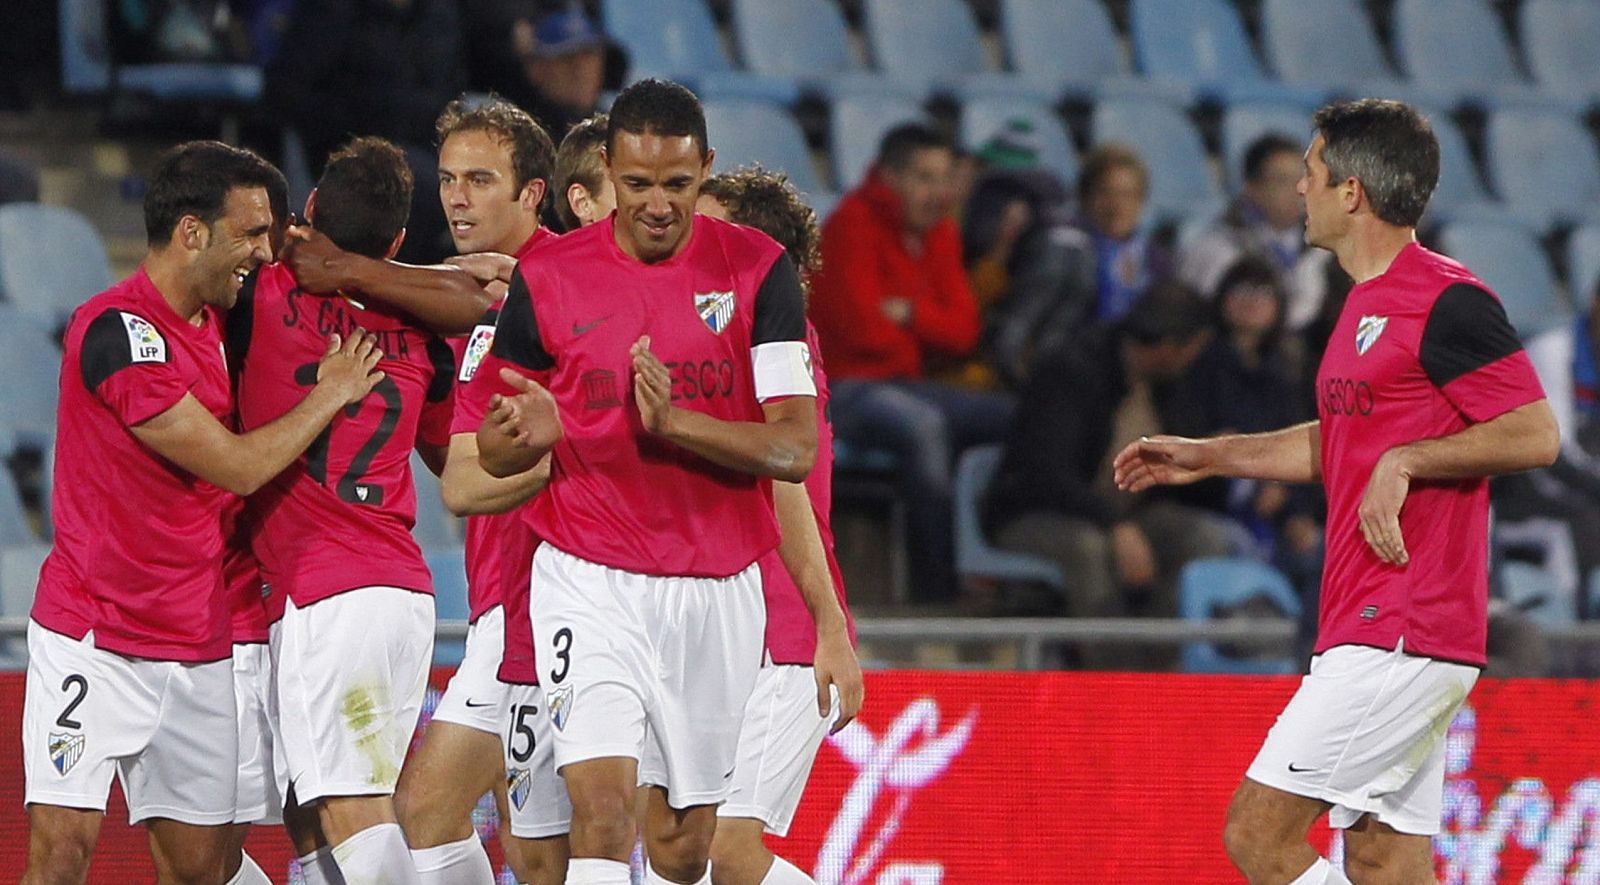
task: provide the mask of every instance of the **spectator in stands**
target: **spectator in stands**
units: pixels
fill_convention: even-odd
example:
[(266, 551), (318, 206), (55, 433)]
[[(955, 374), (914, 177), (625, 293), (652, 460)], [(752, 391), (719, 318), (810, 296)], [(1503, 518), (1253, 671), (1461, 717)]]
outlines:
[(1215, 293), (1222, 277), (1243, 255), (1256, 255), (1272, 261), (1284, 279), (1288, 297), (1286, 323), (1291, 330), (1302, 330), (1317, 317), (1329, 288), (1341, 279), (1343, 287), (1350, 285), (1328, 251), (1309, 247), (1304, 240), (1304, 205), (1296, 187), (1301, 176), (1304, 146), (1283, 134), (1270, 133), (1251, 143), (1243, 159), (1243, 189), (1211, 226), (1184, 251), (1179, 264), (1179, 278), (1203, 294)]
[(535, 116), (558, 141), (575, 125), (599, 109), (599, 97), (604, 84), (608, 43), (599, 30), (578, 5), (572, 4), (563, 10), (519, 21), (511, 32), (520, 65), (521, 78), (507, 83), (507, 95)]
[[(1224, 488), (1213, 482), (1196, 483), (1163, 498), (1139, 497), (1115, 489), (1109, 464), (1123, 445), (1144, 435), (1197, 432), (1201, 423), (1195, 403), (1184, 398), (1178, 379), (1209, 341), (1213, 321), (1206, 301), (1180, 284), (1167, 282), (1142, 295), (1122, 317), (1043, 357), (1018, 402), (1018, 416), (986, 500), (985, 525), (998, 546), (1056, 560), (1069, 579), (1062, 610), (1069, 616), (1176, 615), (1176, 578), (1183, 564), (1196, 557), (1229, 554), (1236, 529), (1218, 512)], [(1084, 661), (1094, 666), (1130, 663), (1127, 657), (1098, 648), (1085, 653)]]
[[(324, 157), (352, 133), (380, 136), (401, 146), (418, 183), (438, 180), (433, 124), (443, 106), (464, 87), (462, 41), (455, 0), (321, 0), (296, 4), (280, 53), (266, 71), (265, 99), (280, 120), (299, 131), (310, 157)], [(398, 258), (409, 263), (433, 263), (452, 253), (441, 205), (434, 187), (415, 188), (406, 239)]]
[(1110, 323), (1122, 318), (1142, 292), (1172, 277), (1172, 256), (1167, 237), (1142, 223), (1148, 191), (1148, 171), (1138, 153), (1128, 146), (1109, 144), (1098, 147), (1083, 158), (1078, 181), (1079, 226), (1089, 237), (1096, 255), (1096, 299), (1093, 320)]
[(823, 265), (814, 282), (811, 313), (833, 378), (833, 418), (837, 439), (854, 448), (889, 450), (896, 456), (899, 486), (907, 508), (907, 544), (915, 593), (922, 599), (949, 599), (956, 593), (952, 548), (951, 474), (955, 456), (966, 446), (1001, 439), (1009, 422), (1012, 402), (1004, 395), (965, 389), (927, 379), (940, 369), (973, 353), (979, 334), (978, 308), (963, 270), (959, 234), (949, 216), (952, 149), (941, 133), (913, 122), (893, 128), (882, 140), (875, 164), (864, 184), (843, 198), (823, 228)]

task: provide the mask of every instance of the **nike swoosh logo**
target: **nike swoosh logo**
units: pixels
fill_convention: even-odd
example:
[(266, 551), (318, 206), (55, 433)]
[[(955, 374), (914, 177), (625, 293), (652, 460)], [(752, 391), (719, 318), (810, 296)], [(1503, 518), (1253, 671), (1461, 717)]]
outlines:
[(1318, 770), (1312, 767), (1298, 767), (1292, 762), (1288, 764), (1288, 770), (1293, 773), (1304, 773), (1313, 772)]
[(585, 324), (574, 323), (572, 327), (572, 333), (574, 337), (580, 336), (597, 327), (610, 319), (610, 315)]
[(488, 702), (476, 703), (469, 698), (465, 703), (466, 706), (470, 708), (480, 708), (494, 706), (493, 702)]

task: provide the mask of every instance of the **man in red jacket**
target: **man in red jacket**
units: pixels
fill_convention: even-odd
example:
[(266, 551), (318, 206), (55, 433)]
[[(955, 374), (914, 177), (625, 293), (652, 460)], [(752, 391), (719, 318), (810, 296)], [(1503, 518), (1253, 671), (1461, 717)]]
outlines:
[(926, 380), (931, 372), (972, 355), (979, 337), (979, 310), (964, 273), (959, 233), (949, 214), (954, 153), (948, 141), (926, 125), (911, 122), (892, 129), (882, 140), (876, 162), (866, 182), (842, 200), (823, 229), (823, 263), (813, 288), (812, 316), (834, 380), (833, 418), (838, 438), (853, 446), (889, 450), (897, 456), (902, 496), (907, 504), (907, 540), (914, 592), (922, 599), (949, 599), (956, 591), (952, 552), (951, 471), (954, 457), (966, 446), (1003, 440), (1013, 407), (1009, 397)]

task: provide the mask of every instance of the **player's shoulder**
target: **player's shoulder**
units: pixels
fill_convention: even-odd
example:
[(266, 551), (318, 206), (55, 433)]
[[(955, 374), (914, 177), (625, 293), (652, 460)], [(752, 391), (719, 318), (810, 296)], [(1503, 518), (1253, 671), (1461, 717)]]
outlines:
[(704, 215), (695, 215), (695, 236), (703, 237), (715, 243), (735, 261), (744, 260), (769, 263), (783, 252), (783, 248), (772, 237), (756, 228)]
[(1471, 269), (1455, 259), (1417, 245), (1414, 255), (1407, 265), (1406, 286), (1427, 299), (1430, 306), (1446, 295), (1451, 299), (1468, 296), (1480, 298), (1484, 296), (1497, 300), (1497, 296)]
[(565, 261), (579, 256), (605, 254), (611, 224), (608, 219), (559, 235), (551, 235), (541, 238), (523, 253), (518, 260), (519, 268), (525, 273), (535, 269), (551, 269), (563, 267)]

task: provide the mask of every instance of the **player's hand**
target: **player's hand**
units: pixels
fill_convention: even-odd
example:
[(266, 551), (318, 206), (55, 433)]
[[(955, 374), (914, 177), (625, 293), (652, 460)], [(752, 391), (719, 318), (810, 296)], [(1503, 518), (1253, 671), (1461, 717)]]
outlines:
[(1157, 577), (1157, 560), (1148, 538), (1137, 524), (1129, 521), (1115, 524), (1110, 533), (1113, 556), (1121, 585), (1132, 587), (1141, 587), (1152, 583)]
[(1373, 471), (1358, 507), (1360, 529), (1368, 544), (1383, 562), (1403, 567), (1409, 560), (1399, 522), (1399, 516), (1409, 490), (1410, 473), (1397, 449), (1391, 449), (1381, 456)]
[(459, 267), (471, 274), (479, 282), (486, 285), (497, 281), (508, 285), (517, 266), (517, 259), (512, 256), (494, 252), (481, 252), (454, 256), (446, 259), (445, 263)]
[(326, 350), (318, 365), (317, 386), (329, 385), (331, 389), (340, 393), (346, 405), (353, 405), (363, 400), (376, 384), (385, 377), (385, 373), (376, 368), (384, 354), (377, 345), (377, 338), (360, 329), (355, 329), (349, 337), (342, 340), (338, 333), (330, 336)]
[(1120, 450), (1113, 463), (1114, 477), (1117, 487), (1127, 492), (1140, 492), (1156, 485), (1178, 485), (1192, 483), (1210, 476), (1211, 462), (1206, 441), (1166, 435), (1139, 438)]
[(504, 382), (515, 388), (518, 392), (509, 396), (497, 394), (490, 399), (490, 409), (485, 418), (485, 423), (499, 433), (509, 438), (515, 446), (545, 453), (560, 440), (564, 432), (555, 400), (548, 390), (537, 382), (508, 368), (500, 368), (500, 376)]
[(836, 689), (839, 697), (839, 714), (830, 729), (830, 733), (837, 733), (858, 715), (864, 698), (864, 682), (858, 660), (845, 629), (841, 628), (819, 632), (817, 649), (814, 658), (814, 672), (817, 688), (818, 714), (825, 719), (829, 716), (832, 698), (830, 688)]
[(665, 365), (650, 349), (650, 337), (646, 335), (639, 338), (630, 348), (634, 373), (634, 389), (636, 402), (645, 428), (652, 433), (663, 434), (667, 432), (673, 409), (671, 402), (671, 377)]
[(324, 234), (308, 226), (291, 225), (286, 231), (284, 252), (282, 260), (292, 272), (301, 289), (317, 294), (329, 294), (353, 285), (352, 272), (357, 256), (343, 250)]

